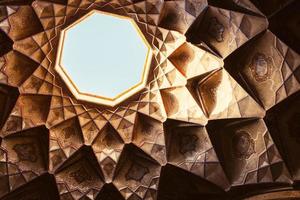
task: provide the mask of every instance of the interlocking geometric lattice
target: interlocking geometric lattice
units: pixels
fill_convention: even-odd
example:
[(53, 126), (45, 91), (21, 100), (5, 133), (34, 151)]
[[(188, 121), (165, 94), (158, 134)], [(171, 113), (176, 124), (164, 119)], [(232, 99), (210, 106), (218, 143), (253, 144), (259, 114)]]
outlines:
[[(190, 200), (195, 199), (265, 199), (300, 198), (298, 189), (300, 178), (299, 144), (300, 104), (300, 54), (299, 20), (300, 0), (278, 0), (122, 0), (0, 0), (0, 134), (1, 138), (0, 153), (0, 198), (5, 200), (28, 199), (98, 199), (132, 199)], [(91, 104), (76, 100), (54, 69), (60, 33), (66, 27), (92, 10), (99, 10), (133, 18), (152, 48), (153, 55), (146, 89), (113, 108)]]

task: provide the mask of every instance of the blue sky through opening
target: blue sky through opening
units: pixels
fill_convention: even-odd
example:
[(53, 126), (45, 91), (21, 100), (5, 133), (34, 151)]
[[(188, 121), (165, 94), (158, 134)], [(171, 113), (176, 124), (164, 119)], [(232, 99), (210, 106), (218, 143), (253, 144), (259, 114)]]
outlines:
[(139, 82), (142, 74), (147, 52), (147, 47), (130, 21), (99, 13), (95, 13), (84, 20), (67, 31), (62, 54), (62, 64), (73, 81), (77, 85), (81, 92), (89, 93), (112, 98)]

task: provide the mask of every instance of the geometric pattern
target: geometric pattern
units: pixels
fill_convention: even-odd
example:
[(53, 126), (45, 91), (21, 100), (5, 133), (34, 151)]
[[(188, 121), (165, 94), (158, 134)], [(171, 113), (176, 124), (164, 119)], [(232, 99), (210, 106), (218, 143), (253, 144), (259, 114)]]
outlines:
[[(277, 199), (286, 193), (293, 198), (300, 198), (300, 194), (296, 191), (300, 178), (299, 146), (300, 54), (299, 25), (299, 15), (292, 11), (300, 10), (300, 3), (295, 0), (280, 1), (234, 0), (217, 1), (213, 0), (67, 0), (5, 0), (0, 2), (0, 48), (0, 198), (7, 200), (18, 199), (209, 199), (226, 199), (259, 198), (260, 194), (268, 193), (268, 199)], [(60, 33), (67, 26), (92, 10), (98, 10), (128, 17), (134, 20), (151, 46), (153, 54), (146, 88), (117, 106), (111, 108), (81, 101), (75, 98), (54, 69)]]

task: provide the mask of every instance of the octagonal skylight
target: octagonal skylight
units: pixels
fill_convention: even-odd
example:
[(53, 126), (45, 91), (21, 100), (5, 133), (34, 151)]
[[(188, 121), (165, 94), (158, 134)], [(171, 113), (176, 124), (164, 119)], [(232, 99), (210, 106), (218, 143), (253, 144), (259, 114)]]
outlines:
[(106, 13), (98, 11), (92, 11), (69, 26), (61, 32), (59, 50), (55, 68), (67, 85), (77, 99), (110, 106), (114, 106), (136, 93), (145, 87), (147, 77), (151, 58), (151, 48), (135, 23), (131, 18)]

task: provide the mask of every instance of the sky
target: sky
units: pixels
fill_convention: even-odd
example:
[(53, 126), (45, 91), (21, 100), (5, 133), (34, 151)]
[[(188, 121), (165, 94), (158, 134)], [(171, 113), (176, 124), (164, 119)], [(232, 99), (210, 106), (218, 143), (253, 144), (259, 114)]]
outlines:
[(147, 52), (147, 47), (130, 21), (98, 13), (95, 13), (84, 20), (67, 31), (66, 32), (65, 40), (63, 46), (62, 58), (61, 63), (73, 81), (82, 92), (89, 93), (112, 98), (134, 85), (138, 83), (141, 79)]

